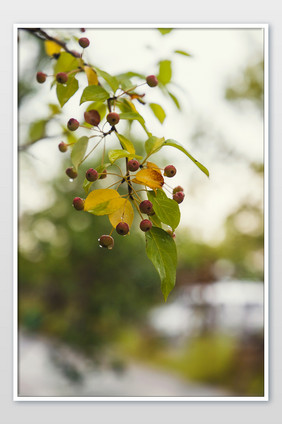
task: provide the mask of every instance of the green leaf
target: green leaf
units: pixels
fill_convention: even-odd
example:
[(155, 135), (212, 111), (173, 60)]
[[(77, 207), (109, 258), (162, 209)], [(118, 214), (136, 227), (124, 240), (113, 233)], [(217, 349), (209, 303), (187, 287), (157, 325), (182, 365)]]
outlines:
[(145, 145), (146, 152), (148, 157), (153, 154), (160, 150), (160, 149), (163, 145), (165, 141), (165, 139), (164, 137), (160, 138), (154, 137), (156, 136), (151, 136), (146, 140)]
[(71, 159), (73, 164), (76, 169), (78, 169), (80, 163), (84, 157), (85, 154), (87, 149), (89, 137), (84, 136), (80, 138), (79, 138), (77, 142), (74, 145), (71, 154)]
[(158, 104), (154, 103), (150, 103), (149, 105), (156, 117), (160, 122), (161, 123), (163, 123), (166, 117), (166, 114), (162, 107)]
[(62, 108), (66, 102), (73, 96), (78, 89), (78, 82), (74, 76), (72, 78), (70, 77), (67, 82), (66, 84), (62, 84), (58, 83), (56, 88), (57, 96), (59, 102)]
[(108, 152), (108, 156), (111, 163), (113, 163), (117, 160), (121, 158), (125, 158), (126, 157), (130, 159), (136, 158), (141, 160), (143, 156), (139, 156), (134, 153), (135, 154), (132, 154), (125, 150), (120, 150), (116, 149), (118, 150), (112, 150)]
[(141, 123), (145, 123), (145, 121), (143, 117), (138, 113), (134, 112), (125, 112), (120, 114), (120, 119), (133, 120), (137, 120)]
[(151, 134), (147, 129), (146, 127), (144, 118), (138, 113), (136, 112), (126, 112), (120, 114), (120, 119), (123, 119), (131, 121), (132, 120), (137, 120), (141, 125), (145, 131), (148, 136), (152, 135)]
[(162, 228), (162, 224), (160, 220), (156, 214), (152, 215), (150, 215), (150, 218), (149, 216), (151, 222), (152, 222), (154, 226), (161, 228)]
[(171, 146), (176, 148), (181, 151), (192, 160), (195, 164), (195, 165), (199, 167), (199, 169), (209, 177), (209, 172), (207, 168), (198, 161), (181, 145), (176, 141), (172, 139), (169, 139), (165, 141), (163, 145), (166, 146)]
[(89, 192), (90, 188), (93, 183), (94, 182), (88, 181), (85, 177), (83, 184), (83, 188), (86, 194), (86, 196)]
[(29, 128), (29, 142), (35, 142), (45, 137), (46, 133), (46, 127), (48, 120), (42, 119), (41, 119), (32, 123)]
[(85, 88), (83, 92), (80, 100), (80, 104), (81, 104), (87, 101), (104, 101), (110, 97), (110, 95), (105, 89), (98, 85), (90, 85)]
[(77, 69), (80, 65), (80, 63), (79, 59), (75, 58), (70, 54), (66, 52), (61, 52), (59, 57), (54, 67), (54, 73), (56, 74), (60, 72), (64, 72), (66, 73), (73, 70)]
[(166, 195), (162, 190), (158, 189), (156, 192), (152, 191), (148, 191), (148, 199), (152, 202), (154, 211), (160, 220), (162, 222), (170, 226), (174, 230), (179, 225), (180, 219), (180, 211), (178, 203), (173, 200), (174, 199), (169, 199)]
[(53, 104), (51, 103), (49, 104), (48, 105), (50, 110), (53, 116), (54, 115), (59, 114), (61, 113), (61, 109), (59, 108), (57, 104)]
[(106, 72), (96, 67), (95, 66), (96, 73), (97, 71), (98, 76), (100, 76), (107, 82), (114, 92), (119, 88), (119, 82), (117, 78), (113, 76), (112, 76)]
[(168, 84), (170, 81), (172, 76), (171, 61), (167, 60), (164, 60), (159, 62), (159, 73), (157, 77), (159, 82), (160, 82), (164, 85)]
[(169, 33), (174, 29), (172, 28), (158, 28), (158, 31), (163, 35), (165, 35)]
[(150, 231), (146, 232), (145, 236), (146, 238), (146, 252), (148, 257), (152, 262), (158, 272), (160, 276), (161, 282), (161, 288), (165, 301), (166, 301), (169, 294), (175, 285), (176, 274), (177, 258), (177, 254), (176, 247), (175, 243), (173, 239), (167, 232), (160, 228), (152, 227)]
[(182, 50), (175, 50), (174, 52), (178, 54), (183, 55), (188, 57), (192, 57), (190, 56), (192, 55), (187, 52)]
[(175, 104), (178, 109), (180, 110), (181, 108), (178, 100), (174, 94), (168, 91), (168, 93), (171, 98)]
[(119, 140), (122, 147), (130, 153), (135, 154), (135, 150), (134, 146), (132, 142), (122, 135), (118, 133), (115, 133), (117, 136)]

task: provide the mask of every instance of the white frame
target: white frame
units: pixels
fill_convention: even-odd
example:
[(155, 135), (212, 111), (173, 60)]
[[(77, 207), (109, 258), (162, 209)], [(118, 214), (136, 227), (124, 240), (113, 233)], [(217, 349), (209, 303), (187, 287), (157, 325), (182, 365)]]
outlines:
[[(72, 402), (81, 401), (101, 402), (102, 401), (133, 401), (131, 402), (140, 401), (152, 402), (159, 401), (179, 402), (204, 401), (212, 402), (219, 401), (238, 401), (243, 402), (256, 401), (265, 402), (269, 401), (269, 24), (174, 24), (170, 23), (152, 24), (42, 24), (24, 24), (13, 24), (13, 115), (14, 119), (13, 124), (13, 262), (14, 266), (13, 279), (13, 401), (56, 401), (68, 401)], [(45, 396), (47, 397), (21, 396), (18, 395), (18, 296), (17, 288), (18, 284), (18, 263), (17, 259), (18, 249), (18, 146), (18, 133), (17, 126), (18, 120), (17, 97), (18, 65), (17, 32), (19, 28), (31, 28), (36, 26), (42, 28), (79, 28), (82, 26), (86, 28), (107, 28), (111, 29), (136, 28), (140, 29), (145, 28), (158, 28), (209, 29), (262, 29), (264, 32), (264, 164), (265, 168), (264, 179), (264, 289), (264, 396), (258, 397), (254, 396), (206, 397), (169, 397), (165, 396), (102, 397), (65, 397)]]

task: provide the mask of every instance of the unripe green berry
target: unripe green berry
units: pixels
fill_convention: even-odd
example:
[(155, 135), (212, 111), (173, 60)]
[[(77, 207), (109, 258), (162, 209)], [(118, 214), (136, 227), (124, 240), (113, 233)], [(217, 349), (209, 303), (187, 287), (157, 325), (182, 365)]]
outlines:
[(133, 172), (137, 170), (138, 170), (140, 165), (138, 160), (132, 159), (128, 161), (128, 167), (129, 171)]
[(125, 222), (121, 222), (117, 224), (116, 229), (117, 233), (120, 235), (124, 235), (128, 234), (129, 230), (129, 225)]
[(86, 179), (91, 182), (93, 182), (97, 180), (98, 178), (98, 173), (95, 169), (91, 168), (86, 171)]
[(107, 176), (107, 171), (105, 168), (100, 175), (99, 179), (105, 179)]
[(106, 118), (109, 124), (113, 126), (117, 124), (119, 122), (120, 118), (119, 114), (115, 112), (110, 112), (107, 116)]
[(44, 83), (46, 80), (47, 75), (45, 73), (41, 72), (37, 72), (36, 77), (38, 83)]
[(79, 197), (75, 197), (73, 200), (73, 205), (76, 210), (80, 210), (79, 211), (84, 209), (84, 199), (83, 199)]
[(61, 152), (66, 152), (68, 148), (68, 145), (62, 141), (62, 142), (59, 143), (58, 147)]
[(140, 229), (144, 232), (145, 232), (149, 231), (152, 227), (152, 222), (150, 220), (146, 219), (145, 219), (140, 222)]
[(184, 189), (180, 186), (178, 186), (173, 189), (173, 194), (177, 193), (178, 192), (184, 192)]
[(73, 167), (68, 167), (70, 168), (67, 168), (65, 172), (66, 172), (67, 176), (72, 179), (75, 179), (78, 175), (76, 171)]
[(58, 82), (62, 84), (66, 83), (68, 79), (68, 75), (66, 73), (62, 72), (61, 72), (57, 74), (56, 73), (56, 78), (57, 82)]
[(106, 248), (110, 250), (113, 248), (114, 244), (114, 239), (109, 235), (103, 235), (98, 239), (100, 247)]
[(78, 128), (80, 124), (79, 123), (76, 119), (72, 118), (68, 121), (67, 126), (70, 131), (74, 131)]
[(176, 172), (176, 168), (172, 165), (169, 165), (164, 168), (164, 174), (166, 177), (170, 177), (170, 178), (174, 176), (175, 176)]
[(158, 85), (158, 80), (155, 75), (150, 75), (146, 77), (146, 81), (147, 83), (150, 87), (154, 87)]
[(183, 202), (185, 195), (182, 191), (178, 191), (180, 192), (175, 192), (177, 193), (173, 194), (173, 200), (174, 200), (179, 204)]
[(84, 113), (84, 118), (87, 123), (93, 126), (98, 126), (101, 120), (99, 112), (96, 110), (89, 110)]
[(139, 208), (142, 213), (151, 214), (153, 211), (153, 205), (149, 200), (145, 200), (143, 201), (139, 204)]
[(79, 39), (79, 45), (83, 48), (87, 48), (89, 46), (90, 42), (88, 38), (84, 37), (83, 37)]

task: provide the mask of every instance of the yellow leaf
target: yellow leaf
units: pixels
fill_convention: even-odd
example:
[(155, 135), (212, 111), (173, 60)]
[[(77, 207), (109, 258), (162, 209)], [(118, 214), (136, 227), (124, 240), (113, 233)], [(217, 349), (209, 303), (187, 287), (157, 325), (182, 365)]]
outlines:
[(147, 162), (146, 164), (148, 169), (152, 169), (156, 171), (160, 174), (162, 175), (160, 168), (155, 164), (151, 162)]
[(57, 54), (61, 51), (62, 47), (58, 44), (52, 41), (48, 40), (44, 42), (45, 46), (45, 50), (47, 55), (52, 56), (55, 54)]
[(164, 181), (163, 177), (158, 171), (153, 169), (147, 168), (148, 169), (143, 169), (138, 172), (137, 173), (135, 177), (135, 178), (131, 181), (135, 183), (144, 185), (149, 187), (153, 189), (160, 188), (162, 188)]
[(98, 189), (91, 192), (90, 193), (85, 200), (84, 206), (84, 210), (89, 212), (95, 215), (107, 215), (115, 211), (117, 207), (115, 204), (111, 204), (111, 200), (116, 198), (120, 198), (119, 194), (116, 190), (110, 189)]
[(132, 224), (134, 216), (134, 211), (132, 206), (129, 200), (119, 197), (121, 198), (117, 198), (110, 201), (110, 206), (116, 210), (113, 213), (109, 214), (109, 219), (113, 227), (115, 227), (115, 229), (119, 222), (126, 222), (129, 226), (129, 228)]
[(98, 78), (96, 72), (90, 66), (86, 66), (85, 65), (84, 70), (87, 76), (88, 84), (89, 85), (98, 85)]
[(138, 112), (133, 102), (132, 102), (128, 100), (127, 101), (131, 108), (133, 112), (139, 113)]

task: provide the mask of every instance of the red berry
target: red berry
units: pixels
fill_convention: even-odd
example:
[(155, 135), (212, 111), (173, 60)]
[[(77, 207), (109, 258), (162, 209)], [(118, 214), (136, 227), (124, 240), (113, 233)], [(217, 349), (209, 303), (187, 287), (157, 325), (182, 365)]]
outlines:
[(68, 148), (68, 145), (62, 141), (62, 142), (59, 143), (58, 147), (61, 152), (66, 152)]
[(138, 170), (140, 165), (138, 161), (139, 160), (132, 159), (128, 161), (128, 167), (129, 171), (132, 171), (133, 172), (137, 170), (137, 168)]
[(99, 179), (105, 179), (107, 176), (107, 171), (105, 168), (100, 175)]
[(119, 122), (120, 118), (119, 114), (114, 112), (110, 112), (107, 116), (106, 118), (108, 122), (109, 123), (113, 126), (117, 124)]
[(140, 229), (144, 232), (145, 232), (149, 231), (152, 227), (152, 222), (149, 220), (147, 219), (145, 219), (141, 221), (140, 225)]
[(73, 167), (68, 167), (70, 168), (67, 168), (65, 172), (66, 172), (67, 176), (71, 178), (71, 179), (75, 179), (78, 175), (76, 171)]
[(57, 74), (56, 73), (56, 78), (57, 82), (58, 82), (62, 84), (66, 83), (68, 79), (68, 75), (66, 73), (62, 72), (61, 72)]
[(183, 202), (185, 195), (183, 192), (179, 191), (180, 192), (175, 192), (177, 193), (173, 194), (173, 199), (179, 204)]
[(80, 31), (83, 33), (86, 31), (85, 28), (80, 28)]
[(84, 37), (83, 37), (79, 39), (79, 45), (83, 48), (87, 48), (89, 46), (90, 42), (88, 38)]
[(73, 205), (76, 210), (80, 210), (79, 211), (84, 209), (84, 199), (83, 199), (79, 197), (75, 197), (73, 200)]
[(98, 126), (98, 123), (99, 125), (101, 119), (100, 116), (99, 112), (96, 110), (89, 110), (84, 113), (84, 118), (87, 123), (93, 126)]
[(146, 200), (142, 201), (139, 205), (139, 208), (141, 212), (148, 214), (151, 214), (153, 211), (153, 207), (152, 203), (148, 200)]
[(72, 118), (68, 121), (67, 126), (70, 131), (74, 131), (78, 128), (80, 124), (79, 123), (76, 119)]
[(180, 186), (178, 186), (173, 189), (173, 194), (177, 193), (178, 192), (184, 192), (184, 189)]
[(91, 182), (93, 182), (97, 180), (98, 178), (98, 173), (95, 169), (91, 168), (86, 171), (86, 179)]
[(47, 75), (45, 73), (41, 72), (37, 72), (36, 77), (38, 83), (44, 83), (46, 80)]
[(116, 229), (117, 233), (121, 235), (126, 235), (129, 231), (129, 225), (125, 222), (121, 222), (117, 224)]
[(171, 178), (171, 177), (175, 176), (176, 173), (176, 169), (173, 165), (169, 165), (164, 168), (164, 175)]
[(110, 250), (113, 248), (114, 244), (114, 239), (109, 235), (103, 235), (98, 239), (100, 247), (102, 247), (106, 248)]
[(155, 75), (150, 75), (146, 77), (146, 81), (147, 83), (150, 87), (154, 87), (158, 85), (158, 80)]

